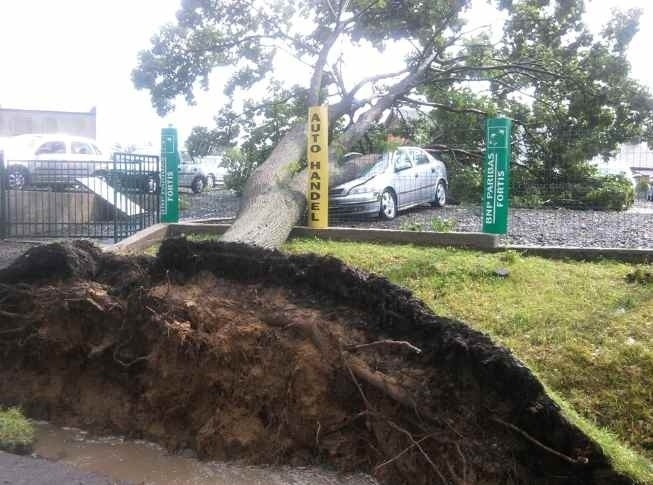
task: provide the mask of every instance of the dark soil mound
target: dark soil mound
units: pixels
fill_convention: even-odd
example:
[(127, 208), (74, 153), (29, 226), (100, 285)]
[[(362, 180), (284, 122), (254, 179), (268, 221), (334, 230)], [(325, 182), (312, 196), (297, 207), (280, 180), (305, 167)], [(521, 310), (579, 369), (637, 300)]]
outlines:
[(599, 448), (565, 419), (529, 370), (484, 335), (458, 322), (436, 317), (407, 291), (382, 278), (355, 271), (336, 259), (311, 255), (293, 256), (238, 245), (166, 240), (156, 260), (123, 258), (104, 254), (86, 245), (57, 245), (31, 250), (66, 262), (28, 254), (0, 275), (0, 373), (0, 404), (21, 404), (30, 416), (99, 431), (152, 439), (174, 449), (191, 447), (206, 458), (242, 459), (252, 463), (329, 464), (343, 470), (369, 471), (385, 483), (513, 483), (534, 484), (631, 483), (613, 470)]

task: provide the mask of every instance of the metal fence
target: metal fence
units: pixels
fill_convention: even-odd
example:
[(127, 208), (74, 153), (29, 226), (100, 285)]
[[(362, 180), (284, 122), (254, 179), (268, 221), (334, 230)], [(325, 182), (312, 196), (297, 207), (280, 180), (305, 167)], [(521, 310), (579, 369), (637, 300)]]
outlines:
[(118, 241), (159, 221), (159, 157), (116, 153), (111, 160), (5, 160), (0, 152), (0, 238), (91, 238)]

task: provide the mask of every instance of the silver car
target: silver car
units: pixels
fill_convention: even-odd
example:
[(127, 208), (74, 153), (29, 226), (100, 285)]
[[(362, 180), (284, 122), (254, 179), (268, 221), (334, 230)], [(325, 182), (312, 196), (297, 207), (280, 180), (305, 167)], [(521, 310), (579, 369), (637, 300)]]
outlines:
[(181, 152), (181, 163), (179, 167), (179, 187), (189, 187), (194, 193), (198, 193), (202, 192), (206, 189), (212, 189), (216, 187), (220, 187), (224, 185), (224, 177), (226, 173), (226, 169), (222, 166), (222, 156), (206, 156), (202, 158), (194, 160), (185, 152)]
[(359, 177), (330, 189), (329, 196), (329, 211), (331, 216), (360, 215), (378, 215), (386, 219), (394, 219), (398, 211), (429, 202), (435, 207), (444, 206), (446, 202), (448, 181), (446, 167), (443, 162), (435, 158), (424, 150), (417, 147), (401, 147), (393, 151), (381, 155), (372, 166)]

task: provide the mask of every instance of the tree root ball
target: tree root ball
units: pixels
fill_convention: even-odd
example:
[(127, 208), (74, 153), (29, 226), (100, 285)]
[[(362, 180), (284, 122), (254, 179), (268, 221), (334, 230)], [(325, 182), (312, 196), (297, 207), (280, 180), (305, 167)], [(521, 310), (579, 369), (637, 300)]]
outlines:
[(387, 484), (474, 483), (575, 484), (630, 482), (614, 471), (597, 445), (565, 419), (532, 373), (505, 349), (462, 323), (435, 316), (409, 292), (380, 277), (355, 270), (335, 259), (312, 255), (290, 256), (279, 252), (226, 243), (197, 243), (176, 239), (165, 241), (156, 259), (107, 255), (88, 243), (56, 244), (33, 249), (0, 274), (0, 405), (21, 405), (30, 417), (90, 430), (153, 440), (173, 449), (193, 448), (202, 458), (295, 465), (324, 464), (346, 471), (365, 471)]

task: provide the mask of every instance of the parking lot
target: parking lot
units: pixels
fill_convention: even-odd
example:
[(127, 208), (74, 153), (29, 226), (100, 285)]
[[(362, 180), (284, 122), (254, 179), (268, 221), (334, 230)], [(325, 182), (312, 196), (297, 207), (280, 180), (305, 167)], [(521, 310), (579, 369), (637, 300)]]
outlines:
[[(502, 239), (506, 244), (515, 245), (641, 248), (653, 248), (653, 202), (638, 200), (634, 207), (626, 211), (587, 211), (564, 209), (511, 209), (509, 220), (509, 234)], [(401, 212), (392, 220), (383, 220), (379, 218), (339, 218), (330, 222), (331, 227), (354, 227), (419, 231), (445, 231), (478, 232), (482, 230), (480, 206), (458, 205), (449, 205), (442, 208), (432, 208), (428, 204)], [(214, 190), (198, 194), (184, 193), (182, 197), (181, 220), (188, 220), (214, 218), (219, 219), (235, 218), (241, 198), (233, 192), (225, 190)]]

